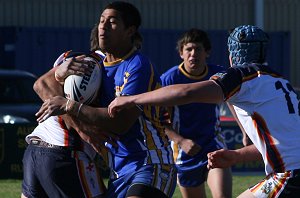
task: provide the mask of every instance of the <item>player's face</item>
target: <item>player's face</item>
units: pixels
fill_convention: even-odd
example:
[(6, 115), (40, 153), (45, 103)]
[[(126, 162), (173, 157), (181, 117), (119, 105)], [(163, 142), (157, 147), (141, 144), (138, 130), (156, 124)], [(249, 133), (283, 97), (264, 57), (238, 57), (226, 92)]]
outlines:
[(111, 9), (105, 9), (101, 15), (98, 27), (98, 32), (99, 44), (100, 48), (104, 51), (112, 54), (117, 50), (123, 47), (124, 43), (128, 43), (128, 38), (130, 41), (130, 36), (128, 35), (128, 31), (125, 27), (124, 23), (120, 15), (117, 10)]
[(229, 61), (231, 68), (233, 66), (232, 61), (232, 57), (229, 52)]
[(197, 75), (201, 74), (203, 70), (206, 65), (206, 58), (208, 57), (208, 53), (205, 50), (202, 43), (188, 43), (184, 45), (180, 54), (180, 57), (183, 59), (185, 68), (190, 74)]

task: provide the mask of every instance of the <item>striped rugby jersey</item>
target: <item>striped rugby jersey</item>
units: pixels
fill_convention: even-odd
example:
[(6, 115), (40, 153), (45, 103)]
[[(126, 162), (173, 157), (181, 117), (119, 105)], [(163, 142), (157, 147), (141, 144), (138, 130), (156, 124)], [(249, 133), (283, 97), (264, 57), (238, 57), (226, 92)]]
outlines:
[[(120, 176), (132, 171), (137, 167), (146, 164), (173, 164), (172, 151), (167, 137), (164, 132), (160, 117), (163, 108), (154, 106), (147, 105), (145, 106), (140, 106), (141, 114), (133, 125), (126, 134), (118, 136), (121, 139), (117, 140), (118, 148), (111, 147), (111, 145), (106, 145), (110, 148), (113, 158), (113, 167), (111, 167), (116, 175)], [(161, 87), (159, 76), (150, 61), (137, 50), (134, 49), (120, 60), (113, 62), (107, 62), (104, 60), (104, 67), (101, 90), (100, 93), (100, 106), (107, 107), (113, 100), (116, 96), (127, 95), (134, 95), (153, 90)]]
[(267, 66), (263, 65), (252, 64), (250, 65), (230, 67), (226, 73), (221, 73), (214, 75), (211, 79), (215, 80), (223, 89), (225, 100), (232, 104), (239, 120), (249, 137), (262, 155), (265, 165), (265, 170), (266, 174), (273, 172), (284, 172), (288, 170), (299, 169), (300, 165), (300, 116), (299, 101), (296, 93), (288, 80), (285, 79)]
[[(60, 116), (51, 116), (46, 120), (38, 125), (30, 135), (26, 136), (25, 140), (29, 143), (31, 137), (36, 136), (40, 138), (44, 141), (48, 143), (60, 146), (70, 147), (83, 151), (87, 154), (92, 158), (97, 154), (92, 147), (81, 139), (77, 132), (73, 129), (68, 129), (63, 120)], [(57, 58), (52, 67), (57, 67), (64, 61), (66, 57), (70, 56), (73, 52), (70, 50), (63, 53)], [(103, 53), (99, 51), (96, 53), (90, 53), (101, 61), (104, 57)]]

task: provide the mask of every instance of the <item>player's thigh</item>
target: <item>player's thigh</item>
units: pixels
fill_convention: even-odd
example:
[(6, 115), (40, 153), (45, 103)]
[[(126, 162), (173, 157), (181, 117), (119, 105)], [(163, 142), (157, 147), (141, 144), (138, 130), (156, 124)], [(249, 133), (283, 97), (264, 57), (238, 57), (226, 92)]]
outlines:
[(153, 186), (146, 185), (142, 184), (133, 184), (128, 190), (126, 196), (126, 198), (151, 198), (155, 197), (160, 198), (168, 198), (172, 196), (167, 196), (165, 193), (158, 189), (153, 187)]
[(37, 171), (39, 167), (37, 162), (43, 160), (40, 156), (40, 148), (36, 148), (35, 146), (30, 145), (29, 144), (24, 153), (22, 163), (23, 161), (23, 170), (22, 191), (22, 195), (26, 197), (47, 197), (44, 190), (41, 185), (39, 181)]
[(205, 183), (203, 183), (195, 187), (184, 187), (179, 184), (178, 184), (182, 197), (183, 198), (206, 198), (205, 185)]
[(209, 170), (207, 178), (207, 183), (210, 189), (213, 196), (214, 197), (232, 197), (232, 178), (231, 169), (229, 168), (222, 169), (220, 168), (217, 168)]
[(208, 171), (206, 167), (206, 164), (201, 163), (197, 163), (199, 164), (193, 166), (189, 165), (177, 165), (178, 177), (178, 185), (182, 186), (183, 187), (195, 187), (199, 186), (205, 182), (207, 177)]
[(206, 164), (201, 163), (197, 163), (199, 164), (193, 166), (187, 165), (189, 166), (183, 165), (177, 165), (178, 173), (178, 185), (180, 190), (183, 197), (198, 197), (202, 198), (205, 197), (205, 187), (204, 183), (205, 183), (207, 177), (208, 171), (206, 167)]
[[(127, 197), (133, 196), (144, 197), (145, 193), (150, 194), (146, 192), (151, 192), (151, 187), (152, 189), (154, 188), (164, 193), (166, 196), (171, 197), (173, 194), (175, 190), (176, 184), (176, 167), (173, 165), (168, 165), (153, 164), (151, 165), (147, 165), (142, 167), (133, 175), (131, 183), (129, 188), (127, 192)], [(144, 186), (138, 186), (135, 184), (141, 184)], [(157, 194), (160, 194), (159, 193), (157, 190)]]
[(238, 198), (255, 198), (255, 197), (249, 189), (246, 190), (237, 197)]
[(54, 197), (84, 197), (83, 189), (80, 180), (79, 176), (82, 171), (78, 169), (76, 157), (77, 155), (74, 151), (61, 149), (49, 148), (44, 148), (43, 159), (44, 160), (40, 160), (39, 165), (40, 168), (37, 171), (41, 184), (46, 192)]
[(77, 152), (76, 164), (77, 166), (79, 179), (86, 197), (94, 197), (96, 198), (104, 196), (106, 192), (106, 187), (103, 180), (100, 169), (97, 166), (95, 161), (90, 160), (86, 153), (82, 152)]
[(289, 198), (298, 198), (300, 194), (300, 169), (296, 169), (298, 170), (285, 171), (287, 172), (279, 173), (272, 173), (268, 175), (261, 181), (255, 185), (249, 188), (249, 191), (256, 197), (266, 198), (270, 197)]

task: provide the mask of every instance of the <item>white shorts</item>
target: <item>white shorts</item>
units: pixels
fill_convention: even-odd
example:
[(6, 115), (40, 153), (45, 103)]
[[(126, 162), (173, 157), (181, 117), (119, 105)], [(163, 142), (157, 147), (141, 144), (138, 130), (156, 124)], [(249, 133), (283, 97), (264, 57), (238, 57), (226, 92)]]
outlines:
[(274, 173), (270, 174), (263, 180), (254, 186), (248, 189), (253, 193), (254, 197), (261, 198), (275, 198), (284, 197), (293, 198), (300, 197), (300, 169), (299, 169), (291, 171), (287, 171), (283, 173)]
[(101, 176), (100, 171), (96, 165), (94, 161), (89, 160), (89, 159), (85, 153), (76, 151), (74, 158), (76, 159), (78, 173), (83, 190), (87, 198), (88, 197), (94, 197), (102, 195), (106, 192), (106, 188), (104, 184), (103, 179)]

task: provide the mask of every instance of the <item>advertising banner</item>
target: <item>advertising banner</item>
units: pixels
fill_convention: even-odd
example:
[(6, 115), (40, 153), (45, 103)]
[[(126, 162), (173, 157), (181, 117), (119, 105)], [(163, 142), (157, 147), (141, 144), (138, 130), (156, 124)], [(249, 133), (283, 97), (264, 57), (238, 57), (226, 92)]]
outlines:
[(24, 125), (14, 124), (0, 124), (0, 179), (13, 178), (22, 178), (22, 159), (24, 151), (27, 145), (25, 138), (27, 134), (31, 133), (36, 126), (31, 124)]

